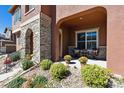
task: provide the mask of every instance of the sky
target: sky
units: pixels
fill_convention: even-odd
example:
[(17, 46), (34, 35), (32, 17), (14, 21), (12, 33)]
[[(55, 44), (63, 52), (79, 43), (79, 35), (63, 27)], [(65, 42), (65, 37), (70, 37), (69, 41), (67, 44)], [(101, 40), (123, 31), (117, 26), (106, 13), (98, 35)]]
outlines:
[(12, 6), (10, 5), (0, 5), (0, 33), (3, 33), (5, 28), (7, 27), (11, 27), (12, 23), (12, 17), (10, 13), (8, 13), (8, 9)]

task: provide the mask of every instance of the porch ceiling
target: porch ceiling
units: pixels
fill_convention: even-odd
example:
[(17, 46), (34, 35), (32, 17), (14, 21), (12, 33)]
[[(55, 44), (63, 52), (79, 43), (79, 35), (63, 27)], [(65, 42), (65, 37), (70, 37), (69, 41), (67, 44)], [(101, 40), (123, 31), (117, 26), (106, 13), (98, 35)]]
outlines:
[(77, 15), (70, 16), (70, 19), (69, 17), (63, 22), (62, 22), (61, 26), (74, 28), (75, 29), (80, 28), (87, 25), (93, 26), (96, 25), (94, 26), (99, 26), (101, 24), (106, 23), (106, 16), (107, 18), (105, 11), (101, 11), (96, 9), (97, 10), (91, 11), (86, 11), (81, 13), (75, 14)]

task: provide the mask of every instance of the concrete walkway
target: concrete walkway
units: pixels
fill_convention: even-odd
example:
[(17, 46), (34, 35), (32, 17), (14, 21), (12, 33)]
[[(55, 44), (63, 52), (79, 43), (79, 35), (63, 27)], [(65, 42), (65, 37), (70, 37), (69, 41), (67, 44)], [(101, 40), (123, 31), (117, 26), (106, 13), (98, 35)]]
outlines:
[(15, 68), (13, 71), (6, 73), (0, 75), (0, 82), (7, 79), (12, 77), (18, 73), (20, 70), (21, 72), (21, 68)]
[(21, 68), (19, 63), (16, 63), (14, 66), (9, 69), (7, 73), (6, 74), (3, 66), (3, 70), (0, 70), (0, 83), (5, 81), (6, 80), (7, 81), (12, 78), (16, 75), (22, 71), (23, 71), (22, 68)]
[[(105, 61), (98, 60), (94, 60), (88, 59), (88, 63), (86, 64), (95, 64), (105, 68), (107, 68), (107, 62)], [(80, 62), (77, 60), (72, 60), (70, 64), (68, 65), (71, 67), (76, 67), (80, 69), (81, 67)], [(66, 65), (65, 61), (60, 62), (64, 64)]]

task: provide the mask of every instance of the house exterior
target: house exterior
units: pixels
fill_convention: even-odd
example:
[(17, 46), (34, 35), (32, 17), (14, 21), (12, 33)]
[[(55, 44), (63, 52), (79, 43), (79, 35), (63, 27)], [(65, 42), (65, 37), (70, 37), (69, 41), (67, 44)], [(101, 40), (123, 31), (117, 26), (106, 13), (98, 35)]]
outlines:
[(12, 23), (12, 31), (16, 36), (16, 44), (17, 50), (21, 49), (22, 56), (23, 58), (25, 54), (29, 53), (34, 55), (33, 60), (38, 62), (43, 58), (50, 58), (55, 61), (57, 61), (62, 57), (67, 54), (69, 54), (69, 49), (74, 48), (72, 47), (77, 47), (80, 49), (89, 49), (98, 48), (104, 51), (100, 55), (105, 55), (107, 62), (107, 67), (111, 69), (114, 72), (118, 74), (124, 74), (124, 64), (123, 60), (124, 52), (124, 43), (123, 41), (124, 37), (124, 33), (123, 29), (124, 29), (123, 23), (124, 16), (123, 9), (124, 11), (124, 6), (111, 6), (107, 5), (103, 6), (89, 5), (56, 5), (58, 6), (52, 5), (36, 5), (38, 6), (32, 5), (13, 5), (9, 11), (12, 15), (13, 22)]
[(16, 51), (16, 46), (15, 41), (16, 43), (16, 39), (14, 35), (13, 33), (12, 35), (12, 31), (11, 28), (7, 27), (6, 27), (4, 31), (4, 37), (1, 37), (0, 40), (0, 52), (1, 54), (6, 53), (11, 53)]
[(55, 6), (50, 6), (32, 5), (14, 5), (14, 7), (13, 5), (9, 11), (12, 15), (12, 28), (13, 32), (16, 36), (16, 44), (17, 50), (20, 50), (21, 52), (22, 57), (25, 57), (26, 54), (33, 54), (33, 56), (32, 60), (36, 61), (37, 62), (41, 62), (39, 61), (43, 58), (50, 58), (51, 60), (51, 50), (52, 44), (51, 46), (52, 29), (55, 28), (51, 25), (55, 23), (54, 19), (55, 19), (54, 13), (55, 9)]

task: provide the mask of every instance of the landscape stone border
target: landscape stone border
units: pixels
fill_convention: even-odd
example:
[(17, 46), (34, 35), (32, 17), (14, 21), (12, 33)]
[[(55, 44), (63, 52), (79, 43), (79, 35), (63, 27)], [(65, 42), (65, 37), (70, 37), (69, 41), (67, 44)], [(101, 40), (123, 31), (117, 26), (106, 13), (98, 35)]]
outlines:
[(34, 69), (40, 66), (37, 64), (34, 65), (34, 66), (24, 71), (15, 77), (10, 80), (2, 86), (2, 88), (6, 87), (8, 84), (10, 82), (18, 77), (19, 77)]

